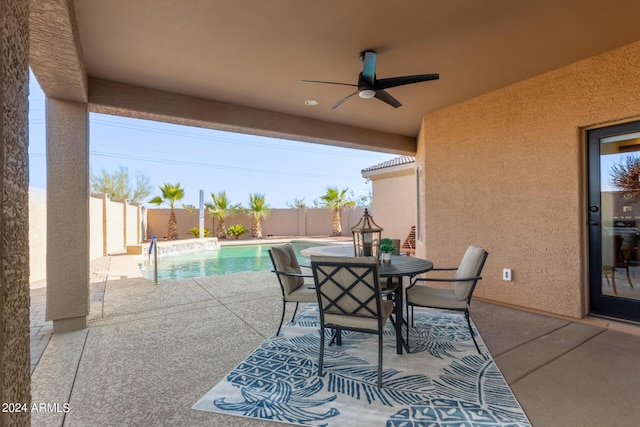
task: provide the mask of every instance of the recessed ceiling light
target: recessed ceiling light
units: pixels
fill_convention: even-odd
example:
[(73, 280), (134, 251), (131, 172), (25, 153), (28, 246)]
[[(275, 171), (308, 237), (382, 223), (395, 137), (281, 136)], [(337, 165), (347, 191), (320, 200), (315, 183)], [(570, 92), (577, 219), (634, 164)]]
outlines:
[(310, 99), (303, 102), (308, 106), (314, 106), (318, 104), (318, 101)]

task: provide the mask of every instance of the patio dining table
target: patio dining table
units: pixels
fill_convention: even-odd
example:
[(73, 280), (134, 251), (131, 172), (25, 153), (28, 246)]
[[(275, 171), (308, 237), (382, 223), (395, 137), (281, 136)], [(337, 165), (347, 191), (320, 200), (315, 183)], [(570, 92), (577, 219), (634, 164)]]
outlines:
[[(403, 347), (409, 352), (408, 347), (402, 337), (402, 325), (404, 321), (402, 312), (404, 295), (403, 278), (405, 277), (412, 278), (419, 274), (427, 272), (433, 269), (433, 262), (419, 258), (407, 256), (392, 256), (391, 262), (381, 262), (379, 267), (380, 277), (389, 279), (394, 278), (398, 278), (398, 285), (394, 290), (394, 311), (396, 321), (394, 323), (396, 335), (397, 354), (403, 354)], [(316, 255), (331, 256), (354, 256), (353, 245), (335, 245), (333, 246), (327, 246), (313, 247), (303, 250), (302, 254), (306, 256)]]
[(391, 262), (381, 262), (379, 270), (381, 278), (398, 278), (398, 284), (394, 291), (395, 326), (397, 349), (397, 354), (403, 354), (403, 346), (409, 352), (408, 347), (402, 337), (402, 323), (404, 322), (402, 313), (404, 292), (403, 282), (403, 278), (407, 277), (411, 278), (419, 274), (427, 272), (433, 269), (433, 262), (424, 259), (406, 256), (392, 256)]

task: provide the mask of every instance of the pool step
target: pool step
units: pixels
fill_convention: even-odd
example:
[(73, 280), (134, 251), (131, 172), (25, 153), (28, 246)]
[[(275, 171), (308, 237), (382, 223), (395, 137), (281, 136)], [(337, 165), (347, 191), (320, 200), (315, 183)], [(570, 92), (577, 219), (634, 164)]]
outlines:
[[(204, 249), (218, 248), (219, 246), (217, 237), (209, 238), (198, 239), (200, 238), (172, 241), (158, 241), (158, 255), (171, 254), (171, 253), (192, 251)], [(147, 242), (140, 245), (131, 245), (134, 246), (140, 246), (140, 252), (135, 252), (132, 254), (147, 254), (149, 250), (150, 242)], [(127, 253), (129, 253), (129, 247), (127, 247)]]

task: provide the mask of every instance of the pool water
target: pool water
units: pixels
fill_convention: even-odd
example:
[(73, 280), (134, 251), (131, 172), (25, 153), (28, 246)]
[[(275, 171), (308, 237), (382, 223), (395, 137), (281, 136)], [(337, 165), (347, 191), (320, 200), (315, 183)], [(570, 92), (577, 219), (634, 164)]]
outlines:
[[(216, 248), (185, 252), (162, 256), (158, 257), (158, 280), (203, 277), (243, 272), (271, 271), (273, 267), (267, 250), (273, 246), (281, 245), (284, 243), (275, 243), (273, 244), (243, 245), (223, 246)], [(300, 264), (306, 265), (310, 264), (309, 258), (302, 255), (301, 250), (315, 246), (322, 246), (322, 244), (307, 242), (290, 242), (292, 246)], [(153, 281), (153, 264), (148, 264), (148, 257), (144, 256), (144, 261), (140, 266), (143, 276)]]

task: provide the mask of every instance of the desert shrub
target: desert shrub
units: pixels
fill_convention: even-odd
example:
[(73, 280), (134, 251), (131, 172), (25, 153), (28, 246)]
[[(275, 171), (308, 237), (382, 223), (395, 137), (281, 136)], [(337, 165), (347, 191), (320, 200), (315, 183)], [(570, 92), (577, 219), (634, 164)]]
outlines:
[(248, 229), (244, 226), (241, 224), (236, 224), (231, 226), (230, 226), (227, 231), (227, 235), (230, 236), (234, 238), (238, 238), (247, 233)]
[[(199, 227), (192, 227), (187, 233), (195, 237), (199, 237), (200, 233), (200, 231)], [(204, 237), (208, 237), (211, 236), (211, 230), (205, 227), (204, 230)]]

